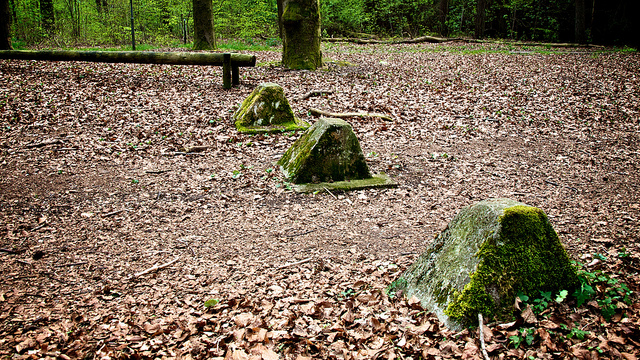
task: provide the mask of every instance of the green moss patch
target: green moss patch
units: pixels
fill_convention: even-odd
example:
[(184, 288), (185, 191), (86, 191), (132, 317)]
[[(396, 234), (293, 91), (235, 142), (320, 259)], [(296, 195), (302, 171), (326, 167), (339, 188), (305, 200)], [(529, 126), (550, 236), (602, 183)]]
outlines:
[(279, 85), (271, 83), (262, 83), (244, 100), (239, 109), (235, 112), (233, 116), (237, 130), (244, 133), (268, 133), (298, 130), (303, 130), (309, 127), (309, 124), (296, 118), (284, 93), (283, 89)]
[(433, 312), (450, 328), (458, 330), (475, 322), (479, 312), (487, 319), (510, 320), (515, 295), (520, 292), (535, 298), (541, 291), (571, 290), (577, 286), (578, 278), (566, 252), (553, 228), (542, 210), (508, 199), (491, 199), (463, 209), (449, 224), (433, 243), (400, 278), (390, 286), (389, 291), (403, 290), (407, 297), (417, 296), (425, 308)]

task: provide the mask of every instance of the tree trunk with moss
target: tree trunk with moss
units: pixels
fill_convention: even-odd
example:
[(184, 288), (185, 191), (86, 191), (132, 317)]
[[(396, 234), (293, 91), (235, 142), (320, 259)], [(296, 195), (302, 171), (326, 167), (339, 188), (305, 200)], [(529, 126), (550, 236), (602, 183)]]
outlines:
[(193, 0), (194, 30), (194, 41), (193, 50), (208, 50), (213, 49), (217, 46), (216, 41), (213, 23), (212, 12), (212, 0)]
[(321, 24), (318, 0), (282, 0), (283, 12), (281, 18), (283, 30), (283, 49), (282, 64), (292, 69), (303, 69), (314, 70), (322, 66), (322, 56), (320, 46), (321, 30), (320, 26)]
[(10, 30), (11, 20), (11, 15), (9, 7), (9, 0), (0, 0), (0, 50), (11, 50), (12, 46)]

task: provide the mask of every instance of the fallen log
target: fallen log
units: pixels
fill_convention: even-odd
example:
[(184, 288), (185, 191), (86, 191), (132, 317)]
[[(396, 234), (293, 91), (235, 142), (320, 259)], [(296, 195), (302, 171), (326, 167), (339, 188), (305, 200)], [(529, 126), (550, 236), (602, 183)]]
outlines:
[(457, 41), (461, 41), (464, 39), (456, 38), (443, 38), (428, 36), (422, 36), (424, 37), (412, 38), (408, 39), (388, 40), (365, 39), (359, 38), (325, 38), (321, 41), (332, 42), (348, 42), (360, 44), (400, 44), (423, 43), (439, 43)]
[(230, 88), (232, 80), (236, 86), (239, 82), (239, 67), (254, 67), (256, 63), (256, 56), (252, 55), (197, 52), (158, 52), (136, 51), (84, 51), (62, 50), (41, 50), (37, 51), (27, 50), (2, 50), (0, 54), (0, 59), (34, 60), (45, 61), (81, 61), (90, 62), (123, 63), (158, 64), (182, 65), (223, 66), (223, 82), (225, 88)]
[(310, 108), (309, 111), (312, 115), (317, 116), (323, 116), (333, 118), (339, 118), (362, 117), (375, 117), (380, 118), (387, 121), (393, 121), (393, 119), (387, 115), (378, 113), (333, 113), (313, 108)]

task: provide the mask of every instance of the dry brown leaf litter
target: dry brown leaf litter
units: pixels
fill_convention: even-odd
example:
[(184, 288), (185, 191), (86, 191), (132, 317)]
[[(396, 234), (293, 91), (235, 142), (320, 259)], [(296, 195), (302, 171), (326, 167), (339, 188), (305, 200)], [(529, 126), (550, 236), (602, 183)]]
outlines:
[[(329, 45), (323, 53), (332, 60), (354, 63), (349, 67), (330, 63), (326, 71), (296, 72), (268, 66), (242, 69), (242, 86), (223, 91), (218, 68), (178, 66), (0, 61), (0, 86), (2, 217), (0, 307), (0, 355), (25, 358), (143, 358), (156, 357), (257, 359), (294, 358), (480, 358), (478, 331), (449, 332), (412, 300), (390, 299), (383, 291), (462, 207), (490, 197), (509, 197), (545, 209), (573, 258), (603, 269), (638, 291), (639, 149), (640, 57), (630, 53), (527, 54), (481, 53), (461, 55), (459, 45), (436, 52), (437, 44), (385, 46)], [(305, 121), (309, 107), (335, 112), (377, 112), (393, 116), (393, 124), (377, 119), (351, 119), (372, 170), (388, 172), (402, 184), (398, 189), (300, 195), (288, 191), (274, 163), (298, 135), (246, 136), (234, 131), (230, 114), (258, 83), (267, 81), (282, 84), (289, 99), (298, 99), (313, 90), (330, 89), (335, 93), (290, 102)], [(634, 358), (638, 353), (638, 306), (636, 302), (606, 324), (594, 302), (576, 311), (567, 304), (550, 309), (547, 317), (519, 316), (513, 327), (490, 324), (484, 330), (488, 354), (494, 358)], [(535, 328), (535, 342), (515, 349), (508, 339), (523, 328)], [(562, 325), (591, 331), (584, 340), (564, 339)], [(279, 60), (278, 52), (258, 52), (259, 63)], [(177, 260), (172, 264), (136, 277), (139, 272)], [(205, 300), (218, 299), (218, 304), (206, 309)], [(195, 145), (203, 151), (182, 155)], [(608, 256), (606, 261), (596, 261), (595, 253)], [(630, 257), (616, 257), (624, 249)]]

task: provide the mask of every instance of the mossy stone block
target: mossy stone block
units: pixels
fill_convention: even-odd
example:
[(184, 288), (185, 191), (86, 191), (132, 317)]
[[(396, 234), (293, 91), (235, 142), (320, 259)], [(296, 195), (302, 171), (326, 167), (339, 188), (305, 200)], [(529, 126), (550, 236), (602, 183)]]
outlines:
[(458, 330), (477, 322), (477, 314), (481, 312), (486, 319), (507, 320), (511, 318), (516, 294), (520, 292), (534, 298), (539, 296), (540, 291), (572, 290), (578, 283), (577, 273), (544, 211), (510, 199), (489, 199), (463, 209), (456, 215), (443, 232), (439, 234), (431, 245), (401, 277), (390, 285), (389, 291), (402, 290), (407, 297), (416, 296), (424, 308), (435, 313), (450, 329)]
[(367, 165), (358, 140), (350, 124), (343, 120), (330, 118), (321, 118), (306, 131), (285, 153), (278, 163), (283, 173), (288, 180), (295, 184), (330, 182), (371, 178), (372, 176)]
[(397, 187), (397, 183), (385, 174), (381, 173), (379, 174), (373, 174), (371, 178), (344, 181), (300, 184), (294, 184), (293, 188), (296, 192), (305, 193), (319, 192), (327, 190), (346, 191), (368, 189), (392, 188)]
[(233, 116), (237, 130), (244, 133), (268, 133), (295, 130), (303, 130), (309, 127), (309, 124), (296, 118), (284, 93), (283, 89), (279, 85), (272, 83), (262, 83), (244, 100), (239, 109), (235, 112)]

